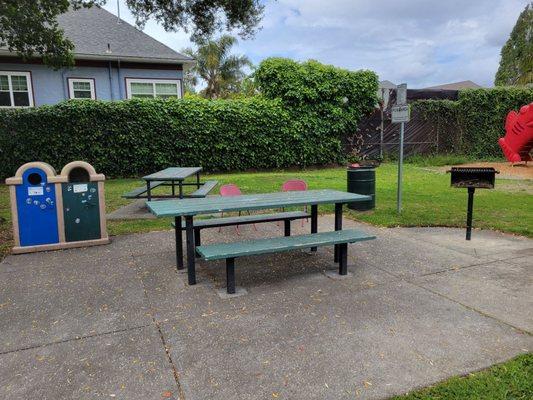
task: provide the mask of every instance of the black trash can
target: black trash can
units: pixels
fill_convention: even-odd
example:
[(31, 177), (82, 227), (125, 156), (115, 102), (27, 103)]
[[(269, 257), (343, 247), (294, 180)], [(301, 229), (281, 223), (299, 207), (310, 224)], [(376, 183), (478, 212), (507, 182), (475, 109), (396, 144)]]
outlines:
[(347, 204), (349, 209), (361, 211), (370, 210), (375, 208), (375, 167), (371, 166), (363, 166), (359, 167), (349, 167), (347, 170), (347, 192), (371, 196), (371, 200), (351, 203)]

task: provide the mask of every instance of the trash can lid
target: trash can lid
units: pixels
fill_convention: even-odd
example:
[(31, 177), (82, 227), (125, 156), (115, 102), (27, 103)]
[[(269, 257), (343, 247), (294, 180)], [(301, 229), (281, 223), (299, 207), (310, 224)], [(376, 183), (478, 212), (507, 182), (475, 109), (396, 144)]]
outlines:
[(49, 164), (44, 162), (29, 162), (19, 167), (16, 172), (14, 177), (7, 178), (5, 182), (7, 186), (8, 185), (21, 185), (23, 182), (23, 175), (25, 171), (31, 168), (37, 168), (42, 170), (46, 174), (48, 183), (54, 183), (59, 182), (59, 177), (56, 172), (54, 168)]

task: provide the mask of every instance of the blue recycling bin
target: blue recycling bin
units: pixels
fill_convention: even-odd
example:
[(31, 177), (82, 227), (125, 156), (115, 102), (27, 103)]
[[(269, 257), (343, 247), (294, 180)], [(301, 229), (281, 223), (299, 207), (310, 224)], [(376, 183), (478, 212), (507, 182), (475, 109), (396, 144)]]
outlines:
[(15, 246), (12, 252), (19, 253), (51, 249), (60, 241), (59, 229), (57, 191), (56, 183), (58, 178), (54, 169), (48, 164), (41, 162), (32, 162), (23, 165), (17, 171), (15, 176), (6, 180), (6, 184), (10, 186), (10, 192)]

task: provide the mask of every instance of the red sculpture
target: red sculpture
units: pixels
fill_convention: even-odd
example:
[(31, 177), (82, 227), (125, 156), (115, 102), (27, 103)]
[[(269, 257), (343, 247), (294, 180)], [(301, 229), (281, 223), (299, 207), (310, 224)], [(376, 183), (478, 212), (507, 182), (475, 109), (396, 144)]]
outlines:
[(533, 160), (530, 153), (533, 148), (533, 103), (522, 107), (518, 113), (513, 110), (508, 113), (505, 125), (506, 135), (498, 140), (498, 142), (503, 151), (505, 156), (510, 163), (515, 163), (523, 161), (527, 162)]

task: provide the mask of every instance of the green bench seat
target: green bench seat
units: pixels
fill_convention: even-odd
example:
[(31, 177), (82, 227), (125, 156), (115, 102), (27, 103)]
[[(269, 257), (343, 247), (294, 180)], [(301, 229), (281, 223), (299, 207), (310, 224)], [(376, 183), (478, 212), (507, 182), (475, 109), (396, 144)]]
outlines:
[[(254, 214), (231, 217), (204, 219), (194, 219), (193, 224), (195, 240), (195, 245), (198, 246), (201, 244), (201, 229), (223, 227), (272, 222), (284, 221), (284, 231), (286, 236), (290, 236), (290, 223), (294, 220), (309, 218), (311, 214), (301, 211), (295, 211), (291, 212), (284, 212), (272, 214)], [(176, 244), (178, 248), (181, 248), (182, 244), (181, 234), (176, 233)], [(181, 226), (181, 230), (185, 230), (186, 226), (185, 221), (182, 221)], [(171, 222), (172, 228), (176, 228), (175, 222)], [(182, 266), (182, 260), (178, 260), (178, 265)]]
[(209, 180), (211, 181), (206, 181), (199, 189), (193, 192), (188, 196), (191, 197), (197, 197), (201, 198), (202, 197), (206, 197), (209, 192), (217, 186), (218, 182), (217, 180)]
[[(132, 199), (137, 198), (142, 194), (146, 193), (147, 191), (147, 187), (145, 184), (145, 186), (137, 188), (133, 190), (122, 195), (123, 198)], [(150, 190), (162, 185), (166, 182), (164, 181), (151, 181), (149, 182), (150, 186)]]
[[(203, 219), (195, 219), (193, 222), (193, 228), (198, 229), (211, 228), (229, 226), (251, 224), (258, 223), (275, 222), (289, 220), (293, 220), (309, 218), (311, 214), (301, 211), (296, 211), (292, 212), (285, 212), (269, 214), (254, 214), (231, 217)], [(182, 230), (185, 230), (185, 221), (182, 221)], [(174, 228), (176, 223), (171, 223)]]
[(294, 236), (289, 236), (229, 243), (224, 243), (200, 246), (196, 247), (196, 251), (199, 256), (205, 260), (211, 260), (226, 259), (227, 292), (231, 294), (235, 293), (235, 279), (234, 264), (235, 258), (239, 257), (287, 251), (332, 245), (339, 245), (339, 275), (347, 275), (347, 244), (363, 241), (375, 239), (376, 237), (359, 230), (350, 229), (329, 232), (325, 232)]

